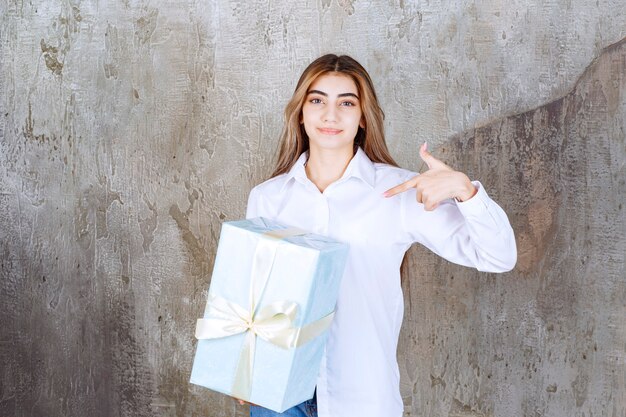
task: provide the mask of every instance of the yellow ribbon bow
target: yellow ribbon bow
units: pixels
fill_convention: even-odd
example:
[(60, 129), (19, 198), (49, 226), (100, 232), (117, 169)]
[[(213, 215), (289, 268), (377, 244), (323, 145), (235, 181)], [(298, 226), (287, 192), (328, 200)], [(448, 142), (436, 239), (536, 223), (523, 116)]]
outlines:
[[(287, 237), (306, 233), (297, 229), (282, 229), (277, 231), (265, 233), (263, 236), (271, 239), (261, 239), (255, 251), (252, 268), (250, 286), (250, 306), (248, 310), (235, 303), (214, 294), (209, 295), (205, 317), (198, 320), (195, 335), (197, 339), (210, 339), (230, 336), (242, 333), (246, 333), (233, 383), (232, 396), (246, 400), (250, 398), (252, 383), (252, 376), (257, 336), (275, 345), (285, 349), (301, 346), (323, 333), (330, 325), (334, 316), (333, 312), (305, 326), (297, 327), (293, 326), (299, 308), (295, 302), (285, 301), (275, 302), (258, 309), (257, 300), (261, 298), (271, 271), (279, 241)], [(261, 287), (257, 289), (259, 282)]]

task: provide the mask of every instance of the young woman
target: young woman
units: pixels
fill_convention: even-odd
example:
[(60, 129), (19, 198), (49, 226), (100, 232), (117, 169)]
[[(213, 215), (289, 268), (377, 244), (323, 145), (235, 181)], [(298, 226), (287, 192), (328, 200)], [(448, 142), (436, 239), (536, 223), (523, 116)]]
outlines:
[(465, 174), (455, 171), (431, 155), (424, 144), (418, 152), (430, 169), (420, 175), (397, 167), (386, 146), (383, 130), (383, 112), (379, 106), (370, 77), (360, 64), (348, 56), (325, 55), (317, 59), (306, 68), (285, 111), (286, 124), (282, 133), (277, 165), (272, 178), (254, 188), (250, 193), (247, 212), (247, 218), (262, 216), (346, 242), (351, 247), (318, 379), (314, 398), (280, 414), (252, 405), (250, 416), (399, 417), (403, 414), (396, 350), (403, 313), (403, 299), (400, 283), (400, 266), (405, 253), (414, 242), (419, 242), (447, 260), (483, 271), (502, 272), (512, 269), (517, 257), (514, 235), (505, 213), (488, 195), (479, 182), (471, 182)]

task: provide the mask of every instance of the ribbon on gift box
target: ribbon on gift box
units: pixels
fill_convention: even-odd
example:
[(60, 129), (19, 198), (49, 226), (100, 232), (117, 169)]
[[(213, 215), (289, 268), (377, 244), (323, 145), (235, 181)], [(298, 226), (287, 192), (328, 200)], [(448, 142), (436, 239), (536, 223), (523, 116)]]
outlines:
[(259, 309), (258, 303), (262, 296), (271, 272), (280, 241), (288, 237), (306, 234), (307, 232), (294, 228), (276, 230), (264, 233), (255, 250), (251, 273), (249, 298), (250, 304), (248, 310), (222, 297), (210, 294), (208, 299), (207, 310), (204, 318), (197, 321), (195, 336), (199, 339), (209, 339), (225, 337), (242, 333), (246, 333), (233, 383), (232, 396), (246, 400), (250, 399), (256, 342), (257, 336), (277, 346), (287, 349), (301, 346), (318, 336), (330, 326), (334, 313), (333, 312), (305, 326), (293, 327), (299, 309), (297, 303), (289, 301), (274, 302)]

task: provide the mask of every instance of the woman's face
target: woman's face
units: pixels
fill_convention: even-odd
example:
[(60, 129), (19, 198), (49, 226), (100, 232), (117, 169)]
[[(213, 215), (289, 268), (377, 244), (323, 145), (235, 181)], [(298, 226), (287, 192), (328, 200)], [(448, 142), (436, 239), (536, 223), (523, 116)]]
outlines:
[(361, 107), (356, 84), (351, 77), (338, 73), (328, 73), (318, 77), (310, 86), (302, 110), (302, 121), (309, 139), (309, 147), (323, 150), (353, 151), (353, 144), (359, 126), (363, 127)]

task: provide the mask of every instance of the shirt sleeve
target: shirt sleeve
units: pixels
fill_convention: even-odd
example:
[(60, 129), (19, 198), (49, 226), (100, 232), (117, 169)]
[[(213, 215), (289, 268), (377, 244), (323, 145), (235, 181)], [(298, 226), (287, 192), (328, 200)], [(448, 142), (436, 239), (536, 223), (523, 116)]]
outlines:
[(517, 258), (517, 251), (514, 233), (506, 215), (502, 208), (489, 197), (481, 183), (472, 181), (478, 192), (470, 199), (464, 202), (458, 202), (452, 199), (443, 201), (434, 211), (426, 211), (423, 205), (416, 201), (416, 190), (412, 189), (402, 194), (401, 209), (402, 223), (411, 241), (420, 243), (439, 255), (451, 262), (489, 272), (505, 272), (514, 268)]

